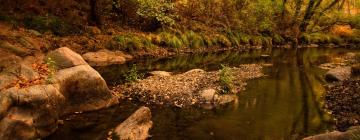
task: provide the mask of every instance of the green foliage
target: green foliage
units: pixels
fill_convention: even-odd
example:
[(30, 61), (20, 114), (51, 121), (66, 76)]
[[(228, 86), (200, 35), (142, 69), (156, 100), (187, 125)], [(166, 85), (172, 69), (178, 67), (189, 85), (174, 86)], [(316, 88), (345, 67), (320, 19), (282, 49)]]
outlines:
[(239, 38), (241, 43), (248, 44), (250, 43), (250, 36), (246, 34), (239, 34)]
[(173, 3), (166, 0), (137, 0), (139, 6), (136, 13), (141, 16), (147, 18), (154, 18), (163, 25), (169, 25), (171, 26), (175, 24), (174, 15), (169, 12), (174, 9), (174, 5)]
[(285, 41), (285, 39), (281, 36), (279, 34), (275, 34), (273, 37), (273, 42), (276, 44), (283, 44)]
[(112, 49), (128, 51), (131, 51), (143, 49), (149, 49), (153, 48), (154, 44), (152, 43), (151, 39), (144, 37), (132, 34), (129, 34), (125, 35), (120, 35), (113, 37), (108, 46), (108, 48)]
[(329, 43), (340, 44), (343, 42), (343, 39), (336, 35), (329, 34), (325, 33), (310, 33), (312, 34), (307, 33), (303, 33), (301, 36), (301, 39), (302, 43), (313, 44), (325, 44)]
[[(216, 36), (217, 44), (223, 47), (231, 47), (232, 43), (231, 42), (225, 35), (220, 34)], [(233, 38), (235, 41), (236, 39), (235, 37), (235, 39)]]
[(50, 84), (53, 80), (55, 74), (57, 70), (57, 66), (55, 61), (53, 61), (50, 57), (46, 59), (46, 64), (48, 68), (49, 72), (46, 80), (46, 83)]
[(188, 42), (189, 47), (192, 48), (199, 48), (205, 46), (204, 40), (203, 40), (202, 36), (192, 31), (187, 31), (189, 32), (185, 32), (185, 36), (182, 37), (183, 41), (184, 42)]
[(350, 19), (350, 23), (354, 28), (359, 29), (360, 29), (360, 14), (358, 15), (357, 15), (353, 17)]
[(144, 74), (139, 74), (139, 73), (135, 64), (134, 64), (128, 72), (124, 74), (125, 80), (128, 82), (133, 82), (137, 80), (142, 79), (144, 78)]
[(220, 76), (219, 80), (221, 88), (221, 93), (230, 93), (232, 91), (233, 87), (233, 78), (231, 74), (231, 70), (228, 66), (222, 65), (221, 64)]
[(28, 28), (36, 30), (42, 33), (49, 31), (53, 32), (56, 35), (63, 36), (65, 35), (78, 34), (82, 33), (82, 30), (78, 27), (70, 24), (56, 17), (52, 16), (46, 16), (48, 17), (40, 16), (36, 16), (32, 17), (25, 17), (24, 20), (24, 25)]
[(162, 43), (166, 46), (177, 49), (178, 48), (182, 47), (183, 45), (183, 41), (180, 39), (174, 34), (166, 32), (164, 32), (160, 33), (160, 34), (162, 41)]

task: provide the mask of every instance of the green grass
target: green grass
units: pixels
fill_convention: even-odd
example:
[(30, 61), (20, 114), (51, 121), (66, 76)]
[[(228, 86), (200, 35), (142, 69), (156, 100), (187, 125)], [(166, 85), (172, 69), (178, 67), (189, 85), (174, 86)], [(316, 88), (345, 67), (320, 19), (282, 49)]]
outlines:
[(144, 74), (140, 74), (137, 69), (137, 67), (134, 63), (134, 65), (132, 65), (131, 69), (122, 76), (124, 76), (126, 81), (129, 82), (134, 82), (140, 79), (143, 79), (144, 78)]
[(155, 45), (153, 44), (151, 39), (144, 37), (132, 34), (129, 34), (125, 35), (120, 35), (113, 37), (113, 38), (109, 43), (107, 46), (108, 49), (119, 50), (127, 51), (131, 52), (137, 50), (146, 49), (144, 50), (149, 50), (153, 49)]
[(233, 88), (233, 78), (231, 74), (231, 70), (228, 66), (224, 65), (221, 65), (220, 75), (219, 80), (221, 88), (221, 92), (220, 93), (224, 94), (228, 93), (232, 93), (231, 92)]

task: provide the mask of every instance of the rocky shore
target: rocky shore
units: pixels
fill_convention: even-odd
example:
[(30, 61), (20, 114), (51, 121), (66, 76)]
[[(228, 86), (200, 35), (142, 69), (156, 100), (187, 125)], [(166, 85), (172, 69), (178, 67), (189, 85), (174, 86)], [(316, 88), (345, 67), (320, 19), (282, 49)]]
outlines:
[[(213, 71), (207, 72), (200, 69), (196, 69), (180, 74), (172, 75), (166, 72), (153, 72), (153, 76), (128, 84), (116, 86), (113, 91), (124, 95), (130, 99), (137, 100), (147, 104), (168, 105), (180, 107), (210, 103), (216, 105), (222, 104), (233, 101), (238, 97), (234, 94), (220, 94), (221, 88), (219, 81), (220, 71)], [(246, 80), (256, 78), (263, 76), (262, 70), (262, 66), (254, 64), (249, 64), (247, 65), (240, 65), (239, 67), (230, 69), (232, 77), (235, 79), (233, 85), (234, 85), (232, 93), (238, 93), (246, 87)]]

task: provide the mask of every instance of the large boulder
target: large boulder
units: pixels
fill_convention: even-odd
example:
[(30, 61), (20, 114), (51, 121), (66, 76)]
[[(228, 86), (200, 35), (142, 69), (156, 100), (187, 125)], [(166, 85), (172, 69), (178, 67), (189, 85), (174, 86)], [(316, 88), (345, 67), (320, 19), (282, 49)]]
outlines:
[(62, 47), (62, 48), (57, 49), (51, 52), (47, 55), (46, 59), (51, 58), (51, 60), (55, 62), (55, 63), (59, 69), (68, 68), (80, 65), (85, 65), (87, 64), (81, 56), (81, 55), (78, 54), (70, 49), (66, 47)]
[(351, 74), (351, 67), (336, 67), (338, 68), (330, 69), (325, 75), (325, 79), (330, 82), (335, 81), (343, 81), (350, 78)]
[(59, 90), (66, 98), (66, 103), (68, 107), (64, 112), (68, 113), (89, 111), (96, 110), (103, 108), (108, 107), (119, 102), (116, 97), (110, 91), (105, 81), (97, 71), (92, 68), (88, 65), (81, 65), (70, 68), (59, 70), (54, 76), (52, 81)]
[(348, 130), (344, 132), (335, 131), (322, 134), (317, 135), (304, 138), (303, 140), (358, 140), (360, 135), (360, 127), (358, 126), (354, 127), (353, 127)]
[(149, 131), (153, 124), (153, 122), (151, 120), (151, 112), (149, 108), (145, 107), (142, 107), (139, 109), (123, 122), (118, 126), (116, 128), (114, 131), (116, 136), (121, 140), (144, 140), (148, 138), (149, 136)]
[(105, 49), (95, 52), (90, 52), (83, 54), (83, 58), (92, 66), (104, 66), (116, 64), (123, 64), (127, 61), (133, 59), (133, 57), (124, 53), (120, 51), (114, 51), (114, 52)]
[(1, 106), (2, 114), (2, 118), (0, 121), (0, 138), (4, 140), (19, 139), (33, 139), (39, 137), (43, 137), (47, 136), (52, 133), (56, 130), (58, 126), (57, 121), (59, 117), (59, 113), (62, 107), (65, 100), (62, 94), (52, 85), (36, 85), (27, 88), (19, 89), (14, 87), (1, 92), (1, 104), (5, 106)]
[[(54, 74), (49, 76), (47, 83), (42, 85), (30, 85), (23, 87), (8, 87), (0, 89), (0, 140), (6, 140), (17, 139), (22, 140), (42, 138), (47, 136), (54, 132), (58, 126), (58, 119), (67, 114), (78, 112), (92, 111), (108, 107), (119, 102), (117, 97), (110, 92), (104, 80), (99, 73), (92, 68), (82, 59), (80, 55), (67, 48), (60, 48), (47, 55), (54, 60), (59, 69)], [(40, 76), (30, 68), (22, 64), (11, 67), (5, 69), (11, 73), (17, 72), (13, 75), (2, 71), (0, 74), (0, 87), (4, 81), (9, 82), (19, 79), (32, 80)], [(19, 76), (23, 78), (18, 78)]]
[(39, 78), (39, 74), (30, 67), (26, 65), (22, 64), (15, 64), (12, 66), (8, 67), (1, 72), (0, 75), (0, 90), (1, 90), (12, 84), (21, 78), (21, 80), (33, 80)]

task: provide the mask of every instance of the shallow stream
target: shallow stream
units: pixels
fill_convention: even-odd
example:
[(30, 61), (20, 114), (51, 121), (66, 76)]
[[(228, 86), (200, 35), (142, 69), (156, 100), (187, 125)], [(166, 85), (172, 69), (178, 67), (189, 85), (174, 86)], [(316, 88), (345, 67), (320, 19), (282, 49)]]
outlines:
[[(337, 48), (332, 49), (326, 48), (306, 48), (302, 49), (283, 49), (261, 50), (239, 51), (229, 51), (214, 53), (191, 54), (175, 56), (166, 58), (150, 58), (138, 60), (122, 65), (103, 67), (96, 68), (106, 80), (109, 85), (113, 85), (123, 83), (123, 73), (129, 70), (132, 64), (136, 64), (139, 72), (147, 72), (155, 70), (160, 70), (169, 71), (177, 73), (184, 72), (196, 68), (200, 68), (210, 71), (219, 69), (221, 64), (225, 64), (231, 66), (254, 63), (261, 64), (273, 64), (264, 68), (265, 77), (255, 79), (248, 81), (247, 90), (238, 94), (239, 99), (236, 103), (210, 110), (206, 110), (192, 107), (185, 108), (150, 106), (152, 112), (154, 125), (150, 132), (151, 139), (158, 140), (180, 139), (207, 140), (215, 139), (224, 140), (283, 140), (300, 139), (307, 136), (333, 130), (332, 117), (323, 110), (323, 97), (325, 90), (323, 86), (325, 82), (322, 75), (326, 72), (318, 67), (318, 65), (326, 62), (333, 58), (346, 54), (348, 52), (354, 52), (355, 50)], [(128, 101), (123, 101), (120, 105), (100, 111), (68, 116), (64, 120), (64, 124), (60, 126), (58, 131), (45, 139), (54, 140), (74, 139), (93, 140), (106, 139), (108, 132), (119, 124), (140, 106), (140, 104)]]

